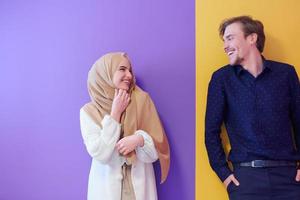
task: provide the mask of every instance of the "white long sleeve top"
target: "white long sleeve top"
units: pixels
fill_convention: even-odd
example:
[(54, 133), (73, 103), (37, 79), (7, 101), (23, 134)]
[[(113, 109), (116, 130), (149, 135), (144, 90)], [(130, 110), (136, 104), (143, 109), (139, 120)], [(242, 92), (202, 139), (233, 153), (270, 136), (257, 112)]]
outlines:
[[(89, 154), (92, 158), (92, 162), (89, 177), (87, 200), (121, 200), (122, 172), (122, 166), (127, 160), (119, 154), (115, 147), (120, 137), (121, 125), (108, 115), (104, 117), (101, 123), (102, 129), (93, 121), (83, 109), (80, 110), (80, 119), (81, 131), (85, 146)], [(138, 130), (133, 134), (138, 134), (144, 137), (144, 146), (135, 148), (137, 157), (136, 162), (132, 164), (131, 175), (136, 200), (157, 200), (157, 195), (155, 179), (152, 163), (156, 161), (158, 157), (152, 138), (144, 130)]]

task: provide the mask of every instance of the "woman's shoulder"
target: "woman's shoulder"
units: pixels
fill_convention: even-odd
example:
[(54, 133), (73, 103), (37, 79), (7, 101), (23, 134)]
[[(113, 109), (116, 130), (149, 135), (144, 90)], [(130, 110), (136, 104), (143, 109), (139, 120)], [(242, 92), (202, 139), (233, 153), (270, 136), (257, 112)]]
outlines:
[(86, 109), (86, 105), (85, 105), (81, 107), (79, 111), (80, 118), (81, 120), (84, 119), (90, 119), (90, 117), (87, 112)]
[(80, 108), (79, 113), (80, 111), (80, 115), (84, 115), (87, 114), (86, 109), (88, 106), (89, 108), (89, 103), (88, 103), (84, 105)]
[(89, 105), (85, 104), (87, 105), (82, 106), (80, 109), (80, 120), (81, 126), (88, 127), (95, 127), (99, 128), (100, 127), (97, 123), (92, 117), (88, 111)]
[(138, 98), (146, 100), (148, 98), (150, 98), (150, 95), (145, 91), (140, 88), (141, 87), (136, 86), (135, 91), (135, 93)]
[(88, 103), (84, 105), (80, 108), (80, 112), (79, 112), (81, 117), (88, 118), (92, 118), (90, 115), (91, 113), (95, 115), (96, 114), (92, 111), (96, 109), (97, 109), (92, 103)]
[(89, 110), (93, 110), (98, 108), (91, 102), (90, 102), (88, 103), (87, 103), (80, 108), (80, 112), (89, 112)]

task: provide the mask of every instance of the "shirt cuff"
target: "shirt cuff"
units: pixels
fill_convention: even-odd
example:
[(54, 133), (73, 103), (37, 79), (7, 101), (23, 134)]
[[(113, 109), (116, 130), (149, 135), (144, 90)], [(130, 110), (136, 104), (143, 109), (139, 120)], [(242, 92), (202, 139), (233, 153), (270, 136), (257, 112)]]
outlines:
[(234, 173), (229, 169), (229, 167), (227, 166), (223, 166), (225, 167), (222, 167), (217, 170), (216, 169), (216, 173), (219, 178), (223, 183), (227, 177)]
[(144, 145), (142, 146), (138, 146), (137, 148), (143, 149), (145, 146), (153, 144), (153, 140), (152, 140), (151, 136), (150, 136), (145, 132), (141, 130), (138, 130), (133, 134), (142, 136), (144, 141)]
[(119, 126), (121, 126), (121, 124), (114, 119), (114, 118), (109, 115), (105, 115), (101, 123), (103, 127), (109, 124), (113, 124)]
[(120, 136), (121, 124), (119, 123), (115, 120), (109, 115), (105, 115), (101, 123), (102, 125), (102, 130), (103, 134), (102, 137), (105, 144), (110, 144), (115, 141), (116, 141), (119, 136)]

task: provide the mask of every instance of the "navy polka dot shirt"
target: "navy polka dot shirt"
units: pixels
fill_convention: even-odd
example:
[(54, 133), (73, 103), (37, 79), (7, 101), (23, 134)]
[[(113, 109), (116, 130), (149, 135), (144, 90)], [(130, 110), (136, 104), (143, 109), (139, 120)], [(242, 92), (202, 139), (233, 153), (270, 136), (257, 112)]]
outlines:
[(223, 181), (232, 173), (228, 166), (220, 136), (221, 126), (224, 122), (231, 145), (231, 150), (229, 154), (228, 160), (234, 163), (247, 162), (254, 160), (283, 160), (300, 161), (300, 86), (298, 77), (294, 67), (287, 64), (267, 60), (263, 60), (264, 69), (256, 78), (240, 66), (234, 66), (228, 65), (221, 68), (214, 73), (209, 84), (207, 101), (207, 105), (205, 123), (205, 142), (211, 166), (218, 176)]

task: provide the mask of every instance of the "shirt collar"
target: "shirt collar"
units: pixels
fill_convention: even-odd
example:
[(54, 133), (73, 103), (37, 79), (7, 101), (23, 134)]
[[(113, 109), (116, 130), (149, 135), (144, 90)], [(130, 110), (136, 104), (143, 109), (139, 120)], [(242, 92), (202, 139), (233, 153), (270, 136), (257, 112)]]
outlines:
[[(262, 56), (263, 64), (263, 71), (266, 70), (271, 70), (269, 71), (273, 70), (271, 68), (271, 63), (267, 60), (266, 60), (264, 56)], [(234, 65), (234, 67), (238, 76), (240, 76), (240, 74), (244, 71), (246, 70), (240, 65)]]

